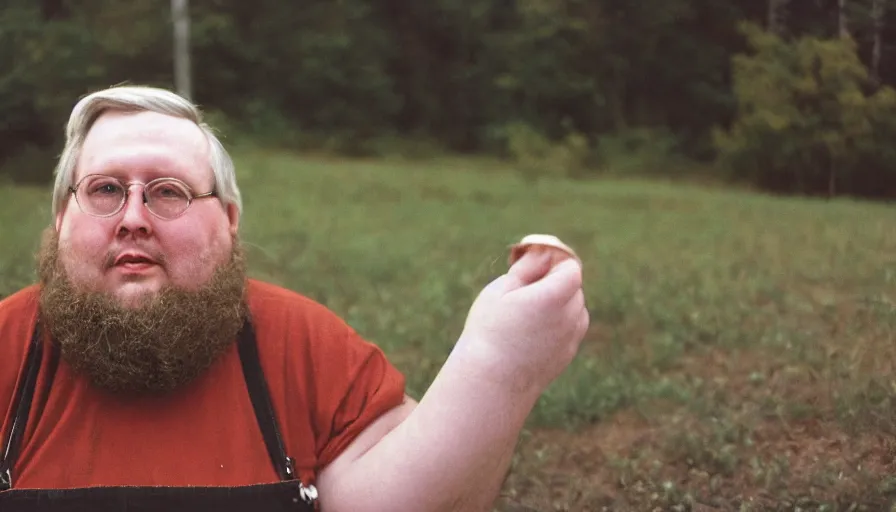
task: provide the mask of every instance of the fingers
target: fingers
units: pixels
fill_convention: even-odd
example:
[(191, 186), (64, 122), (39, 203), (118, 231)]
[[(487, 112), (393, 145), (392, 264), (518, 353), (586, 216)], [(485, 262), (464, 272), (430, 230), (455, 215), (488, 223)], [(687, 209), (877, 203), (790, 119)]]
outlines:
[(531, 283), (513, 292), (519, 299), (527, 301), (531, 300), (560, 305), (564, 305), (571, 300), (582, 287), (583, 282), (581, 268), (577, 261), (573, 259), (567, 259), (551, 269), (549, 273), (539, 280)]
[(582, 289), (579, 289), (570, 301), (563, 307), (563, 316), (569, 320), (571, 324), (577, 326), (582, 322), (588, 323), (588, 312), (585, 303), (584, 293)]
[(524, 254), (514, 265), (510, 267), (507, 274), (509, 278), (506, 291), (511, 291), (530, 284), (537, 281), (543, 277), (551, 270), (550, 263), (550, 253), (530, 251)]
[(585, 308), (585, 303), (584, 292), (582, 288), (579, 288), (574, 295), (570, 300), (566, 307), (567, 310), (578, 313), (581, 309)]
[(576, 332), (576, 338), (581, 339), (585, 336), (590, 326), (590, 314), (587, 309), (583, 307), (579, 313), (578, 318), (578, 322)]

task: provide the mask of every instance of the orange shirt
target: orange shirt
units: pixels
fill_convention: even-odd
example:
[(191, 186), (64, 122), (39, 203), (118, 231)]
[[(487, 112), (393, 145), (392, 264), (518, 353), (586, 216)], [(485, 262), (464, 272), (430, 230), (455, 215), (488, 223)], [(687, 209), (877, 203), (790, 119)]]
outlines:
[[(61, 360), (54, 368), (51, 352), (45, 350), (34, 399), (13, 477), (13, 488), (63, 488), (105, 485), (196, 485), (233, 486), (278, 481), (255, 418), (235, 345), (202, 376), (170, 397), (126, 398), (112, 396), (93, 387)], [(323, 306), (292, 291), (250, 279), (249, 300), (262, 368), (268, 383), (287, 453), (294, 458), (298, 476), (307, 484), (380, 414), (402, 403), (405, 379), (386, 359), (381, 349), (361, 338), (352, 328)], [(37, 313), (38, 288), (34, 285), (0, 301), (0, 415), (0, 437), (5, 440), (11, 426), (14, 390), (24, 370), (24, 361)]]

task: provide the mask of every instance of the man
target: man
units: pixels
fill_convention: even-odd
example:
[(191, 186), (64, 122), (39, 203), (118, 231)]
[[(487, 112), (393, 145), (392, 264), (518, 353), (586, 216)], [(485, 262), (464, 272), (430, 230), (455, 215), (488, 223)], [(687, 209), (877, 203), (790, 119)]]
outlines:
[(231, 160), (192, 104), (166, 90), (128, 86), (99, 91), (80, 100), (70, 117), (53, 193), (54, 224), (47, 229), (39, 257), (39, 283), (0, 301), (0, 409), (3, 441), (0, 466), (0, 510), (252, 510), (407, 511), (488, 510), (498, 495), (523, 423), (543, 390), (572, 361), (588, 325), (579, 262), (571, 258), (552, 266), (549, 256), (528, 252), (503, 275), (485, 287), (473, 303), (460, 339), (419, 404), (404, 394), (404, 380), (380, 350), (321, 305), (294, 292), (248, 278), (238, 235), (242, 204)]

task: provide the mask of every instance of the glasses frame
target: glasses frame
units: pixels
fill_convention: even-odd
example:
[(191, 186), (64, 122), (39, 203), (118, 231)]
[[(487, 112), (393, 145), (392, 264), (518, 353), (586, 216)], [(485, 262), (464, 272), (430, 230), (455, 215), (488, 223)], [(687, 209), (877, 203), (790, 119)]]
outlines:
[[(95, 173), (86, 175), (79, 180), (74, 186), (69, 186), (68, 188), (82, 212), (93, 217), (104, 218), (108, 218), (116, 215), (122, 211), (130, 197), (132, 187), (136, 185), (141, 186), (142, 203), (148, 212), (159, 219), (166, 220), (174, 220), (182, 216), (188, 211), (194, 200), (218, 196), (215, 190), (200, 194), (195, 194), (190, 186), (181, 180), (171, 177), (160, 177), (145, 183), (136, 180), (127, 182), (113, 176)], [(79, 201), (77, 192), (82, 183), (90, 177), (100, 177), (112, 179), (121, 184), (125, 192), (123, 197), (118, 206), (114, 211), (108, 214), (99, 214), (88, 211)], [(155, 212), (152, 208), (148, 206), (148, 200), (145, 191), (146, 188), (155, 183), (164, 181), (169, 182), (173, 181), (182, 186), (188, 193), (187, 200), (187, 204), (183, 211), (174, 217), (164, 217)]]

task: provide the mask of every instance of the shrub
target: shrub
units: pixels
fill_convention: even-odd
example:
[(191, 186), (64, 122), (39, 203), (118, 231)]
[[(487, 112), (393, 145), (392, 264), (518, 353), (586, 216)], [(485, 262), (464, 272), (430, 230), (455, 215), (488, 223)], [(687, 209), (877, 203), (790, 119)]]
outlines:
[(729, 131), (716, 130), (714, 137), (721, 163), (733, 173), (733, 177), (771, 191), (800, 194), (892, 195), (896, 190), (896, 154), (890, 147), (896, 132), (894, 91), (887, 86), (872, 92), (867, 71), (857, 56), (855, 44), (849, 39), (820, 39), (807, 36), (789, 43), (752, 25), (744, 25), (743, 29), (754, 52), (750, 55), (739, 55), (733, 58), (733, 85), (738, 107), (737, 115)]

